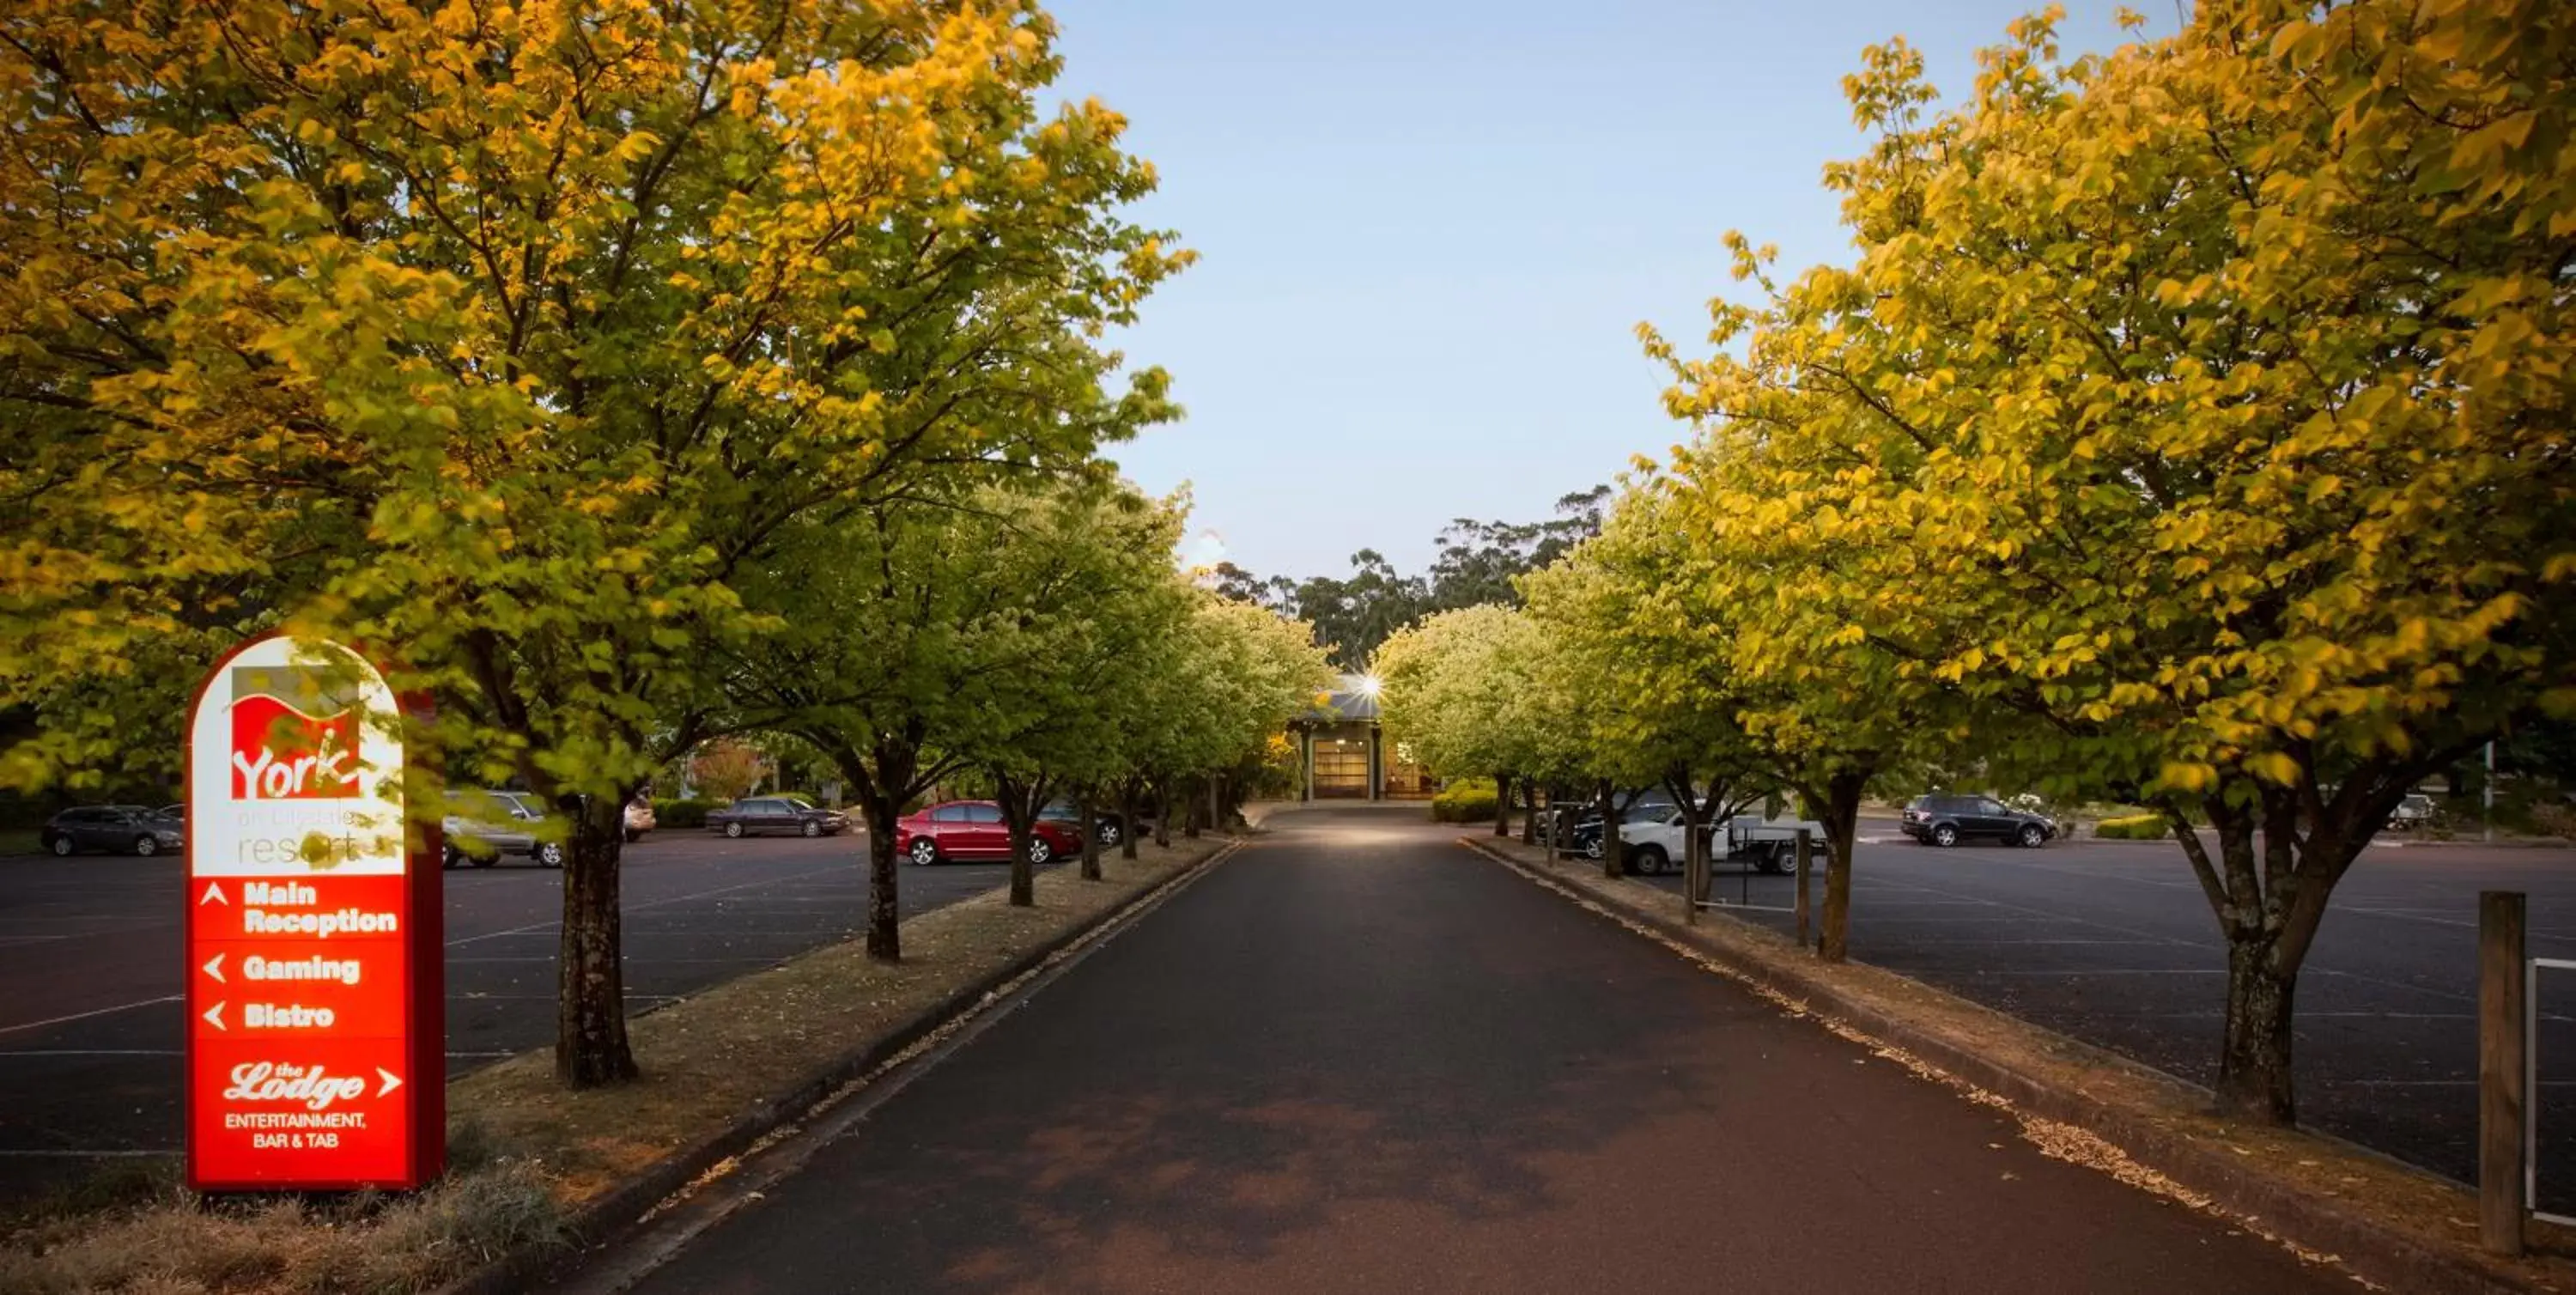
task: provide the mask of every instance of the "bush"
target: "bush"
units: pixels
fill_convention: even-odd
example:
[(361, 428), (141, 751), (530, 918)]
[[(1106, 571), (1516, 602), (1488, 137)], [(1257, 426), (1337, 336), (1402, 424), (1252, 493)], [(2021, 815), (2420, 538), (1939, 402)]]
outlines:
[(2106, 839), (2151, 840), (2162, 838), (2171, 834), (2168, 825), (2162, 815), (2147, 814), (2105, 819), (2096, 824), (2094, 832), (2096, 837)]
[(720, 803), (712, 800), (691, 798), (655, 800), (654, 807), (656, 826), (662, 829), (692, 829), (705, 827), (709, 811), (720, 807)]
[(1495, 783), (1488, 779), (1463, 779), (1444, 786), (1432, 799), (1432, 814), (1434, 821), (1467, 823), (1492, 821), (1498, 813), (1498, 793)]

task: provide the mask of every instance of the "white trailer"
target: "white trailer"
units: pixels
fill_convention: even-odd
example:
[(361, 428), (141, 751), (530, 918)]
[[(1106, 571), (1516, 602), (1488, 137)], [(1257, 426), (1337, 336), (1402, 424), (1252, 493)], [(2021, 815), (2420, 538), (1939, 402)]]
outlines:
[(1825, 849), (1827, 837), (1822, 824), (1818, 821), (1789, 818), (1767, 818), (1758, 814), (1739, 814), (1724, 822), (1724, 850), (1721, 857), (1731, 860), (1749, 860), (1763, 872), (1788, 873), (1794, 868), (1797, 837), (1805, 832), (1817, 850)]

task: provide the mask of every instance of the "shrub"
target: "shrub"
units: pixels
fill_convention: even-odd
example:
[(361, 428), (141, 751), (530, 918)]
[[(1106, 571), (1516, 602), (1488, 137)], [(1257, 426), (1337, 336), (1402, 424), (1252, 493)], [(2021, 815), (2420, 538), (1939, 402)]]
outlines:
[(2544, 802), (2533, 803), (2527, 816), (2536, 834), (2576, 840), (2576, 808), (2564, 803)]
[(719, 807), (720, 802), (704, 799), (658, 799), (654, 804), (656, 827), (663, 829), (692, 829), (705, 827), (708, 812)]
[(1498, 811), (1498, 795), (1496, 785), (1490, 779), (1462, 779), (1444, 786), (1432, 799), (1432, 814), (1434, 821), (1468, 823), (1493, 821)]
[(2103, 819), (2094, 828), (2095, 837), (2107, 839), (2151, 840), (2169, 836), (2169, 828), (2163, 816), (2152, 814)]

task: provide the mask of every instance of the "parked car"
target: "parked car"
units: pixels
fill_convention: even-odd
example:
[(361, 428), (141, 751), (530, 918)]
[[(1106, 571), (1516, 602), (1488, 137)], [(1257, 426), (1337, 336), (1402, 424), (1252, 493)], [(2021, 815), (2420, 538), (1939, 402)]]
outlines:
[[(1093, 818), (1093, 836), (1103, 848), (1119, 846), (1124, 835), (1124, 826), (1116, 812), (1096, 809)], [(1048, 803), (1038, 812), (1040, 821), (1053, 823), (1070, 830), (1078, 831), (1082, 816), (1079, 805), (1066, 799)]]
[[(895, 849), (922, 867), (944, 860), (1010, 859), (1012, 848), (1007, 822), (999, 806), (991, 801), (957, 801), (933, 805), (897, 820)], [(1041, 864), (1080, 850), (1080, 837), (1073, 824), (1040, 817), (1034, 823), (1029, 849), (1031, 862)]]
[(851, 820), (841, 811), (819, 808), (795, 796), (766, 796), (743, 799), (707, 815), (706, 826), (733, 839), (755, 834), (788, 834), (812, 837), (835, 835), (848, 829)]
[(157, 809), (136, 805), (108, 805), (70, 808), (53, 815), (39, 830), (41, 846), (56, 856), (69, 856), (81, 850), (99, 850), (147, 857), (184, 847), (183, 820), (167, 817)]
[(561, 867), (566, 853), (560, 840), (540, 840), (546, 816), (542, 803), (529, 793), (468, 789), (449, 793), (449, 811), (442, 820), (443, 845), (442, 866), (450, 868), (466, 865), (488, 868), (505, 856), (525, 857), (541, 867)]
[(1920, 843), (1948, 847), (1967, 839), (1988, 838), (2029, 848), (2040, 847), (2059, 834), (2057, 824), (2046, 816), (2006, 805), (1992, 796), (1934, 792), (1914, 799), (1903, 810), (1900, 830)]
[(630, 843), (637, 841), (657, 827), (656, 815), (650, 800), (644, 797), (639, 797), (627, 803), (624, 810), (624, 830), (625, 840)]
[(2430, 823), (2438, 811), (2429, 795), (2418, 793), (2411, 793), (2404, 796), (2391, 812), (2388, 821), (2388, 827), (2403, 830), (2419, 828)]

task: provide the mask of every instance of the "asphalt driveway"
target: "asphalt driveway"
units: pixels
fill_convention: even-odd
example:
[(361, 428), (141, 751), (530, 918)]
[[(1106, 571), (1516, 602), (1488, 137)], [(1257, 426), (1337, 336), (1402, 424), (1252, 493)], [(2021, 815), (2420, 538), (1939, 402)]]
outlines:
[(659, 1292), (988, 1291), (2167, 1291), (2288, 1293), (2350, 1288), (2344, 1279), (2206, 1217), (2037, 1151), (2010, 1115), (1973, 1104), (1549, 894), (1452, 842), (1453, 832), (1358, 809), (1278, 814), (1266, 839), (1241, 852), (917, 1077), (645, 1277), (640, 1289)]

